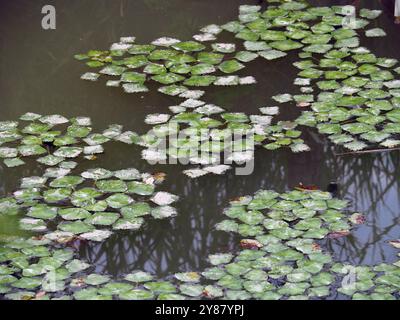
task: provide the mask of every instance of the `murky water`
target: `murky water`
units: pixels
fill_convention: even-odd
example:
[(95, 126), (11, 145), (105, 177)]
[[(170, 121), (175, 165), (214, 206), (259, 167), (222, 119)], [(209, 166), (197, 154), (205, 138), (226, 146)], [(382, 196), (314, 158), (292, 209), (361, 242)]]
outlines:
[[(326, 189), (330, 182), (338, 183), (338, 196), (352, 200), (351, 209), (366, 214), (367, 222), (346, 238), (324, 240), (336, 259), (357, 264), (371, 264), (396, 261), (397, 251), (384, 241), (400, 237), (400, 155), (398, 151), (360, 155), (337, 155), (337, 151), (326, 139), (310, 129), (304, 128), (311, 152), (296, 155), (290, 152), (257, 150), (253, 175), (237, 177), (233, 171), (223, 176), (208, 176), (192, 180), (182, 174), (182, 166), (151, 166), (140, 158), (140, 147), (117, 144), (107, 145), (106, 152), (94, 163), (85, 163), (79, 168), (104, 167), (111, 170), (132, 167), (151, 172), (162, 171), (169, 175), (162, 188), (180, 196), (181, 200), (176, 206), (180, 213), (176, 218), (164, 221), (152, 221), (139, 231), (118, 233), (100, 245), (80, 243), (80, 256), (97, 266), (97, 271), (120, 275), (136, 269), (146, 270), (161, 276), (179, 271), (199, 270), (207, 266), (206, 256), (211, 253), (233, 249), (238, 246), (238, 237), (214, 230), (213, 226), (222, 219), (222, 211), (231, 198), (252, 193), (261, 188), (274, 189), (279, 192), (292, 188), (300, 182)], [(242, 4), (254, 4), (259, 1), (243, 0), (76, 0), (62, 1), (0, 0), (0, 120), (12, 120), (29, 111), (45, 114), (59, 113), (67, 117), (80, 115), (91, 116), (95, 129), (102, 129), (111, 123), (123, 124), (126, 130), (144, 132), (150, 129), (142, 122), (146, 114), (166, 111), (167, 107), (176, 103), (176, 99), (159, 94), (150, 84), (150, 92), (142, 95), (129, 95), (116, 88), (106, 88), (104, 84), (82, 81), (78, 78), (87, 68), (73, 59), (73, 55), (94, 48), (106, 48), (121, 36), (136, 35), (138, 43), (145, 43), (165, 35), (187, 40), (203, 26), (212, 23), (220, 24), (237, 18), (237, 7)], [(295, 53), (286, 58), (270, 64), (258, 59), (240, 71), (240, 75), (254, 75), (258, 81), (258, 85), (227, 88), (207, 88), (204, 100), (234, 111), (254, 112), (260, 107), (274, 105), (270, 97), (276, 94), (296, 91), (293, 81), (297, 72), (291, 65), (297, 58)], [(378, 55), (400, 59), (400, 27), (395, 26), (389, 10), (373, 23), (382, 27), (388, 34), (387, 38), (362, 39), (362, 43)], [(41, 175), (46, 169), (32, 160), (27, 165), (12, 169), (0, 165), (0, 194), (5, 195), (13, 191), (23, 176)], [(52, 3), (57, 8), (57, 30), (43, 31), (40, 25), (42, 5)], [(16, 224), (11, 221), (0, 221), (0, 232), (11, 234), (17, 232)], [(299, 112), (295, 109), (282, 109), (282, 118), (294, 119)], [(379, 8), (380, 2), (360, 0), (360, 7)], [(345, 1), (310, 1), (318, 4), (343, 3)], [(224, 36), (220, 40), (233, 41), (232, 37)]]

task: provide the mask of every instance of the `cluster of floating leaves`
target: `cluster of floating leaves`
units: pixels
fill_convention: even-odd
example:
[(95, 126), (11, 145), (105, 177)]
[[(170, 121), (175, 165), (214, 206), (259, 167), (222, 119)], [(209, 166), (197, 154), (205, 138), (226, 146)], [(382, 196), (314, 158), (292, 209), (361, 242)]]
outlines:
[[(300, 71), (294, 83), (301, 87), (301, 94), (296, 95), (286, 94), (278, 95), (273, 98), (278, 102), (284, 103), (294, 100), (299, 107), (312, 109), (305, 112), (296, 120), (296, 124), (317, 127), (320, 133), (327, 134), (332, 142), (354, 151), (358, 151), (377, 144), (384, 148), (392, 148), (400, 145), (400, 119), (399, 114), (400, 81), (394, 78), (400, 71), (396, 59), (378, 58), (366, 48), (360, 46), (359, 34), (355, 31), (369, 25), (368, 19), (374, 19), (380, 15), (382, 11), (363, 9), (359, 12), (361, 17), (356, 19), (346, 27), (343, 26), (345, 11), (342, 6), (307, 8), (306, 3), (290, 2), (277, 7), (269, 7), (263, 14), (254, 13), (250, 23), (244, 29), (240, 27), (231, 30), (237, 37), (246, 30), (246, 35), (251, 34), (253, 41), (264, 40), (273, 50), (257, 52), (264, 58), (285, 56), (287, 51), (302, 49), (299, 55), (302, 60), (294, 64)], [(376, 28), (365, 31), (367, 37), (385, 36), (384, 30)], [(314, 96), (316, 89), (320, 94)]]
[[(5, 216), (19, 216), (20, 229), (38, 234), (30, 238), (16, 239), (10, 236), (0, 248), (0, 293), (8, 299), (64, 299), (73, 297), (79, 299), (109, 298), (116, 294), (128, 291), (133, 286), (126, 284), (110, 283), (111, 277), (87, 272), (93, 269), (89, 264), (76, 258), (77, 254), (72, 248), (75, 241), (103, 241), (116, 232), (123, 230), (139, 230), (148, 216), (157, 219), (164, 219), (177, 215), (177, 210), (170, 205), (178, 200), (178, 196), (162, 191), (155, 192), (156, 185), (163, 181), (165, 175), (141, 173), (133, 167), (113, 172), (102, 168), (94, 168), (80, 173), (80, 175), (64, 175), (55, 177), (43, 176), (26, 177), (22, 179), (20, 188), (10, 196), (0, 199), (0, 215)], [(97, 292), (98, 286), (106, 283), (99, 295), (93, 293), (93, 290)], [(130, 292), (124, 299), (133, 298), (135, 292)], [(127, 277), (128, 281), (137, 282), (134, 277)], [(139, 292), (137, 298), (151, 298), (151, 296), (141, 296)], [(86, 286), (94, 286), (90, 291)]]
[[(297, 124), (289, 121), (279, 121), (275, 125), (271, 124), (273, 116), (279, 113), (279, 109), (275, 107), (267, 107), (261, 108), (262, 114), (249, 116), (242, 112), (227, 112), (222, 108), (213, 104), (209, 104), (199, 99), (204, 91), (186, 91), (184, 97), (190, 97), (180, 104), (168, 108), (176, 114), (151, 114), (146, 117), (145, 122), (154, 126), (148, 134), (141, 136), (141, 140), (138, 144), (147, 148), (142, 153), (143, 158), (150, 161), (164, 161), (168, 158), (177, 160), (181, 163), (198, 164), (202, 167), (183, 171), (191, 177), (198, 177), (210, 173), (221, 174), (230, 168), (226, 163), (235, 163), (240, 164), (253, 159), (255, 146), (262, 146), (267, 149), (272, 150), (287, 146), (294, 152), (307, 151), (308, 147), (300, 137), (301, 132), (296, 130)], [(169, 141), (169, 147), (164, 147), (165, 141)], [(224, 160), (220, 159), (224, 154)]]
[[(228, 23), (222, 26), (210, 25), (201, 30), (214, 38), (223, 31), (238, 32), (237, 38), (244, 40), (244, 50), (236, 53), (236, 45), (227, 43), (211, 43), (212, 52), (203, 52), (207, 46), (192, 41), (184, 42), (169, 38), (156, 39), (151, 45), (136, 45), (134, 37), (122, 38), (120, 44), (113, 44), (108, 51), (90, 51), (86, 54), (75, 56), (80, 60), (91, 60), (86, 63), (91, 67), (102, 68), (99, 73), (111, 76), (120, 76), (120, 81), (110, 80), (106, 84), (113, 86), (119, 86), (121, 82), (126, 92), (137, 92), (126, 88), (143, 88), (145, 82), (151, 79), (169, 85), (160, 88), (159, 92), (185, 99), (181, 103), (168, 107), (172, 114), (149, 114), (144, 121), (153, 127), (150, 134), (143, 135), (139, 144), (147, 148), (142, 154), (143, 158), (150, 161), (165, 161), (169, 158), (175, 159), (181, 163), (194, 164), (200, 167), (185, 170), (184, 173), (194, 178), (211, 173), (222, 174), (232, 167), (226, 164), (236, 163), (241, 164), (254, 158), (254, 145), (261, 145), (270, 151), (283, 147), (289, 147), (294, 152), (308, 151), (309, 148), (300, 137), (301, 132), (296, 130), (297, 124), (289, 121), (281, 121), (272, 125), (273, 116), (279, 113), (277, 106), (260, 108), (261, 114), (247, 116), (244, 112), (229, 112), (218, 106), (199, 100), (205, 92), (201, 90), (191, 90), (177, 83), (183, 81), (184, 85), (195, 86), (251, 84), (255, 81), (250, 77), (240, 78), (234, 75), (218, 77), (209, 75), (218, 69), (225, 73), (235, 72), (244, 67), (243, 63), (251, 61), (267, 52), (273, 53), (268, 41), (257, 41), (263, 29), (256, 23), (248, 23), (257, 39), (250, 39), (246, 29), (247, 19), (253, 15), (259, 15), (260, 6), (240, 6), (240, 21)], [(236, 132), (236, 142), (232, 145), (224, 143), (225, 138), (232, 136), (232, 132)], [(254, 133), (254, 141), (237, 135), (240, 130), (245, 134)], [(161, 147), (167, 139), (173, 145), (169, 148)], [(82, 78), (92, 80), (97, 79), (99, 75), (88, 77), (86, 73)], [(143, 69), (143, 73), (127, 71), (128, 69)], [(264, 17), (260, 17), (266, 29), (268, 24)], [(165, 78), (176, 81), (169, 83), (160, 81)], [(179, 133), (180, 138), (176, 139), (167, 138)], [(221, 157), (224, 152), (226, 161), (221, 161)], [(131, 61), (141, 60), (137, 65)], [(162, 64), (156, 64), (151, 60), (156, 60)], [(148, 73), (157, 74), (150, 77)], [(182, 68), (186, 71), (181, 75)], [(209, 131), (204, 135), (204, 129)], [(216, 69), (213, 65), (220, 65)], [(177, 71), (180, 76), (176, 76)]]
[[(68, 241), (79, 235), (81, 239), (101, 241), (109, 237), (113, 233), (109, 230), (137, 230), (143, 225), (145, 216), (150, 215), (157, 219), (167, 218), (176, 215), (176, 209), (171, 206), (179, 197), (164, 191), (155, 192), (156, 177), (149, 174), (140, 174), (138, 170), (132, 168), (120, 170), (114, 172), (101, 168), (94, 168), (83, 172), (79, 175), (65, 175), (57, 178), (37, 177), (26, 177), (22, 179), (21, 188), (13, 193), (12, 197), (3, 198), (0, 203), (1, 213), (6, 214), (24, 214), (24, 218), (20, 220), (20, 227), (24, 230), (41, 232), (48, 230), (49, 225), (56, 227), (57, 231), (45, 234), (49, 239), (63, 242)], [(152, 208), (149, 203), (150, 202), (158, 206)]]
[[(399, 73), (400, 69), (395, 67), (397, 60), (388, 58), (378, 58), (360, 45), (358, 30), (367, 26), (370, 19), (376, 19), (382, 12), (378, 10), (361, 9), (360, 16), (346, 26), (344, 16), (346, 11), (343, 6), (322, 7), (310, 7), (304, 2), (268, 1), (273, 3), (262, 13), (260, 6), (239, 6), (239, 19), (220, 26), (212, 24), (201, 29), (202, 33), (194, 36), (195, 41), (182, 41), (167, 37), (158, 39), (149, 44), (135, 44), (135, 37), (124, 37), (107, 51), (92, 50), (85, 54), (75, 56), (80, 60), (85, 60), (88, 66), (101, 69), (100, 74), (119, 76), (120, 80), (110, 80), (106, 83), (111, 86), (123, 86), (127, 92), (146, 91), (144, 83), (150, 79), (166, 85), (158, 90), (163, 93), (184, 98), (184, 102), (170, 108), (173, 114), (161, 114), (149, 115), (146, 119), (163, 138), (170, 133), (165, 127), (165, 123), (184, 124), (189, 125), (189, 129), (208, 129), (218, 132), (213, 136), (220, 135), (224, 128), (250, 130), (255, 133), (255, 143), (273, 151), (287, 145), (294, 152), (309, 151), (308, 147), (300, 137), (301, 131), (295, 129), (298, 125), (316, 127), (320, 133), (328, 134), (331, 141), (354, 151), (377, 145), (383, 148), (392, 148), (400, 145), (398, 104), (400, 85), (390, 70)], [(242, 78), (235, 75), (220, 76), (210, 75), (217, 72), (232, 73), (244, 68), (245, 64), (259, 57), (269, 60), (285, 57), (289, 51), (302, 50), (299, 61), (294, 64), (300, 71), (294, 83), (301, 87), (301, 95), (282, 94), (273, 97), (278, 103), (287, 103), (294, 100), (299, 107), (307, 108), (295, 122), (283, 121), (273, 125), (271, 116), (279, 113), (278, 107), (260, 108), (261, 115), (247, 115), (243, 113), (229, 113), (217, 106), (199, 101), (203, 91), (189, 90), (187, 86), (234, 85), (255, 83), (251, 76)], [(201, 146), (204, 152), (211, 148), (214, 152), (221, 151), (221, 142), (212, 144), (195, 130), (189, 130), (191, 138), (176, 142), (178, 148), (161, 154), (148, 149), (144, 151), (144, 159), (164, 159), (168, 156), (186, 158), (191, 146)], [(229, 166), (215, 166), (216, 158), (212, 155), (206, 159), (193, 156), (187, 162), (206, 166), (185, 171), (190, 177), (197, 177), (212, 172), (224, 173)], [(217, 43), (216, 37), (223, 32), (230, 32), (243, 43)], [(239, 163), (251, 159), (252, 155), (247, 149), (229, 157)], [(385, 32), (377, 27), (364, 32), (367, 37), (385, 36)], [(97, 80), (99, 74), (90, 73), (83, 75), (84, 79)], [(202, 41), (211, 42), (209, 48)], [(318, 96), (313, 94), (318, 89)], [(145, 146), (151, 141), (144, 141)], [(178, 127), (179, 132), (185, 129)]]
[(96, 159), (96, 155), (103, 153), (104, 149), (103, 145), (109, 141), (114, 140), (132, 144), (138, 136), (136, 133), (130, 131), (122, 132), (122, 126), (115, 124), (111, 125), (101, 133), (96, 133), (92, 132), (91, 119), (87, 117), (79, 117), (68, 119), (61, 115), (56, 114), (44, 116), (34, 113), (26, 113), (20, 117), (20, 121), (0, 121), (0, 158), (3, 158), (4, 164), (8, 167), (15, 167), (25, 164), (23, 158), (35, 157), (37, 162), (45, 166), (54, 167), (45, 172), (45, 176), (51, 177), (65, 175), (77, 166), (77, 162), (71, 160), (81, 157), (90, 160)]
[[(400, 131), (400, 115), (399, 111), (400, 95), (400, 80), (395, 80), (394, 75), (390, 70), (398, 61), (394, 59), (378, 58), (364, 48), (339, 50), (335, 49), (327, 52), (316, 66), (312, 60), (306, 59), (295, 64), (302, 70), (298, 75), (308, 77), (297, 81), (306, 81), (323, 75), (324, 79), (313, 83), (321, 90), (315, 102), (312, 94), (301, 95), (294, 97), (307, 102), (311, 109), (310, 111), (304, 111), (296, 121), (299, 124), (317, 128), (320, 133), (329, 135), (329, 139), (334, 143), (354, 151), (358, 151), (373, 145), (378, 145), (383, 148), (392, 148), (400, 145), (399, 135)], [(395, 72), (400, 72), (398, 67)]]
[[(340, 293), (355, 299), (395, 299), (399, 295), (400, 275), (399, 263), (373, 266), (353, 266), (341, 263), (334, 263), (331, 255), (322, 248), (321, 241), (327, 238), (335, 238), (349, 235), (353, 226), (364, 222), (364, 218), (358, 213), (349, 215), (344, 212), (348, 202), (331, 197), (331, 193), (318, 191), (296, 190), (281, 194), (267, 190), (260, 190), (253, 197), (245, 196), (234, 200), (224, 213), (229, 218), (217, 224), (216, 229), (231, 232), (237, 232), (246, 238), (241, 240), (242, 250), (236, 255), (222, 253), (210, 256), (210, 262), (218, 267), (208, 269), (205, 274), (218, 280), (217, 284), (227, 287), (226, 295), (232, 299), (306, 299), (325, 298)], [(353, 284), (342, 280), (348, 274), (353, 274)]]
[[(120, 78), (116, 80), (107, 80), (107, 86), (115, 87), (122, 86), (125, 92), (130, 93), (144, 92), (148, 91), (145, 83), (151, 80), (163, 85), (158, 91), (171, 95), (177, 95), (189, 89), (185, 86), (196, 87), (206, 87), (213, 84), (218, 86), (251, 84), (255, 82), (254, 78), (250, 76), (240, 77), (232, 74), (244, 68), (244, 63), (253, 60), (258, 56), (257, 51), (269, 49), (268, 45), (252, 42), (244, 43), (245, 50), (237, 52), (235, 43), (222, 43), (214, 42), (218, 34), (225, 30), (230, 30), (230, 25), (220, 26), (212, 24), (201, 29), (204, 34), (194, 36), (195, 40), (185, 41), (167, 37), (156, 39), (150, 44), (135, 44), (135, 37), (122, 37), (119, 43), (112, 44), (109, 50), (102, 51), (98, 50), (91, 50), (85, 54), (74, 55), (76, 59), (86, 61), (87, 66), (101, 70), (97, 72), (90, 72), (83, 74), (81, 78), (85, 80), (96, 81), (102, 75)], [(240, 6), (241, 13), (246, 13), (259, 8), (251, 6)], [(208, 47), (203, 42), (214, 41)]]
[[(147, 214), (157, 219), (176, 215), (176, 210), (171, 205), (178, 197), (166, 192), (155, 192), (156, 177), (129, 168), (113, 172), (100, 168), (90, 169), (77, 175), (70, 174), (77, 164), (72, 159), (82, 156), (90, 160), (104, 151), (102, 144), (112, 140), (144, 146), (143, 158), (150, 160), (165, 157), (152, 149), (160, 139), (172, 133), (170, 129), (185, 133), (192, 138), (173, 141), (173, 151), (167, 150), (178, 158), (189, 157), (189, 162), (202, 166), (185, 172), (189, 176), (196, 177), (209, 173), (221, 174), (231, 167), (187, 154), (194, 145), (207, 153), (222, 152), (220, 143), (210, 143), (218, 137), (223, 138), (227, 130), (254, 130), (256, 142), (270, 151), (288, 145), (295, 153), (309, 149), (300, 138), (299, 124), (315, 127), (334, 142), (352, 150), (360, 150), (377, 143), (387, 148), (399, 145), (399, 84), (392, 72), (399, 73), (396, 60), (376, 57), (367, 49), (359, 46), (359, 37), (355, 30), (363, 28), (381, 11), (362, 9), (352, 28), (344, 28), (341, 6), (311, 8), (303, 2), (268, 1), (277, 3), (262, 13), (260, 6), (241, 6), (239, 18), (222, 26), (210, 25), (201, 29), (201, 33), (194, 36), (195, 41), (183, 41), (165, 37), (147, 45), (135, 44), (135, 37), (123, 37), (107, 51), (92, 50), (75, 58), (87, 61), (87, 65), (101, 71), (85, 73), (81, 78), (94, 81), (102, 75), (119, 76), (118, 80), (107, 80), (107, 86), (121, 87), (128, 93), (147, 91), (146, 82), (150, 80), (161, 83), (160, 92), (185, 99), (181, 104), (169, 108), (173, 114), (148, 115), (145, 122), (153, 127), (153, 133), (140, 136), (131, 131), (123, 132), (122, 126), (112, 125), (101, 133), (92, 133), (90, 118), (80, 117), (69, 120), (59, 115), (43, 116), (31, 112), (22, 116), (23, 129), (17, 121), (0, 121), (0, 155), (6, 166), (12, 167), (24, 164), (23, 158), (34, 156), (38, 162), (49, 167), (43, 176), (23, 178), (20, 189), (0, 201), (0, 215), (19, 215), (21, 228), (39, 234), (31, 238), (11, 240), (0, 247), (0, 293), (8, 299), (191, 299), (207, 298), (248, 299), (305, 299), (325, 298), (337, 293), (356, 299), (395, 299), (399, 297), (400, 281), (400, 262), (370, 266), (354, 266), (333, 262), (331, 255), (322, 248), (321, 243), (325, 238), (347, 236), (354, 225), (363, 221), (361, 214), (346, 215), (347, 202), (330, 197), (329, 192), (297, 190), (281, 194), (266, 190), (234, 200), (224, 213), (228, 218), (217, 224), (217, 230), (238, 233), (245, 238), (240, 241), (241, 250), (234, 253), (218, 253), (208, 256), (211, 267), (201, 272), (181, 272), (165, 279), (158, 279), (146, 272), (136, 271), (117, 281), (108, 275), (94, 273), (92, 266), (76, 258), (76, 252), (65, 246), (75, 240), (103, 241), (117, 230), (138, 230)], [(302, 49), (299, 62), (294, 65), (301, 70), (295, 81), (302, 91), (299, 95), (284, 94), (273, 97), (279, 103), (295, 101), (300, 108), (311, 108), (293, 122), (281, 121), (272, 125), (272, 117), (280, 112), (278, 107), (260, 107), (261, 115), (227, 112), (222, 108), (199, 100), (204, 92), (187, 88), (213, 85), (235, 85), (256, 83), (252, 76), (240, 77), (233, 74), (244, 68), (245, 64), (259, 57), (269, 60), (283, 58), (289, 51)], [(215, 42), (222, 30), (230, 32), (243, 41), (243, 47), (238, 52), (236, 44)], [(233, 148), (231, 161), (239, 163), (248, 160), (250, 156), (242, 144)], [(377, 27), (364, 32), (367, 37), (385, 36), (385, 32)], [(348, 286), (344, 280), (351, 272), (355, 280)], [(212, 129), (205, 138), (200, 135), (200, 129)], [(398, 239), (389, 243), (400, 248)], [(320, 91), (315, 102), (314, 90)], [(203, 43), (211, 41), (210, 49)]]
[[(24, 158), (34, 158), (42, 165), (49, 167), (44, 174), (45, 177), (58, 177), (68, 175), (77, 165), (76, 159), (95, 160), (99, 154), (106, 152), (103, 145), (111, 141), (137, 145), (147, 148), (141, 153), (144, 159), (150, 161), (163, 161), (169, 158), (185, 163), (201, 165), (203, 168), (189, 169), (184, 172), (191, 177), (196, 177), (211, 173), (222, 174), (232, 167), (226, 164), (220, 165), (223, 153), (227, 162), (240, 164), (251, 160), (254, 156), (254, 144), (262, 145), (269, 150), (282, 146), (290, 146), (294, 153), (309, 149), (299, 137), (301, 132), (294, 128), (298, 125), (293, 122), (281, 121), (271, 127), (272, 117), (280, 111), (276, 108), (261, 108), (263, 115), (248, 115), (240, 112), (227, 112), (222, 108), (197, 99), (204, 93), (200, 91), (191, 91), (186, 95), (187, 99), (179, 105), (169, 107), (173, 111), (181, 111), (173, 116), (166, 114), (151, 114), (146, 117), (145, 122), (154, 126), (148, 133), (141, 135), (131, 131), (124, 131), (121, 125), (113, 124), (100, 133), (92, 132), (91, 119), (87, 117), (78, 117), (69, 119), (57, 114), (44, 116), (34, 113), (27, 113), (21, 116), (19, 121), (0, 121), (0, 156), (7, 167), (17, 167), (25, 164)], [(164, 144), (168, 141), (169, 145)]]
[[(77, 241), (103, 241), (117, 231), (140, 229), (148, 216), (158, 220), (175, 216), (178, 212), (172, 205), (179, 197), (164, 191), (156, 191), (156, 186), (164, 180), (166, 174), (160, 173), (152, 174), (139, 172), (135, 167), (114, 171), (101, 168), (94, 168), (78, 173), (77, 162), (71, 160), (82, 155), (89, 160), (94, 160), (93, 155), (104, 152), (103, 144), (112, 140), (130, 144), (140, 141), (140, 136), (130, 131), (123, 132), (121, 125), (111, 125), (101, 133), (92, 133), (90, 117), (77, 117), (69, 120), (60, 115), (44, 116), (32, 113), (27, 113), (20, 117), (20, 121), (0, 121), (1, 148), (0, 152), (6, 166), (13, 167), (26, 163), (21, 159), (32, 158), (47, 168), (42, 176), (23, 177), (20, 186), (11, 196), (0, 198), (0, 216), (18, 216), (20, 229), (38, 234), (28, 239), (1, 239), (6, 241), (0, 248), (0, 293), (8, 299), (58, 299), (71, 298), (70, 294), (79, 299), (96, 299), (93, 290), (74, 292), (83, 286), (96, 286), (110, 281), (112, 277), (87, 273), (92, 267), (87, 263), (76, 258), (77, 253), (68, 247)], [(121, 285), (108, 283), (102, 290), (103, 294), (99, 298), (111, 297), (118, 289)]]
[[(348, 202), (333, 198), (328, 192), (297, 190), (281, 194), (268, 190), (260, 190), (253, 196), (244, 196), (233, 200), (223, 213), (231, 219), (222, 221), (216, 226), (218, 230), (240, 233), (245, 238), (240, 241), (241, 249), (235, 253), (217, 253), (209, 256), (210, 267), (201, 272), (180, 272), (164, 279), (158, 279), (146, 272), (136, 270), (117, 281), (108, 275), (91, 272), (93, 267), (75, 257), (74, 251), (62, 247), (60, 242), (54, 242), (54, 233), (28, 239), (17, 239), (6, 244), (0, 250), (0, 291), (8, 299), (125, 299), (129, 300), (158, 299), (178, 300), (185, 299), (320, 299), (339, 293), (354, 299), (395, 299), (399, 297), (400, 283), (400, 263), (371, 266), (353, 266), (341, 263), (334, 263), (330, 254), (321, 248), (320, 242), (326, 237), (346, 236), (352, 227), (364, 221), (358, 212), (351, 215), (344, 212)], [(351, 272), (354, 280), (349, 284), (343, 280)]]

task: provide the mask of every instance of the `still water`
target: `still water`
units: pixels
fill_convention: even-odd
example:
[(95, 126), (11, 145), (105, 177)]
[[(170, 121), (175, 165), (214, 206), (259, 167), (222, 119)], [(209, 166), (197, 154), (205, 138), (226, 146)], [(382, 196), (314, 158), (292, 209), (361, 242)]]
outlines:
[[(304, 128), (307, 141), (313, 151), (299, 154), (283, 151), (257, 150), (253, 175), (237, 177), (233, 170), (222, 176), (208, 176), (193, 180), (182, 174), (183, 166), (175, 165), (151, 166), (140, 158), (140, 147), (117, 144), (107, 144), (106, 152), (93, 163), (81, 163), (80, 171), (95, 166), (114, 170), (132, 167), (149, 172), (164, 171), (168, 176), (161, 189), (179, 195), (180, 199), (176, 206), (179, 211), (178, 217), (164, 221), (151, 221), (139, 231), (117, 233), (103, 243), (79, 243), (80, 257), (97, 266), (96, 271), (119, 275), (138, 269), (149, 271), (161, 277), (179, 271), (200, 270), (207, 267), (206, 256), (211, 253), (233, 250), (238, 247), (238, 237), (214, 230), (214, 225), (223, 219), (222, 211), (230, 199), (242, 195), (251, 194), (262, 188), (282, 192), (302, 183), (315, 185), (324, 190), (332, 182), (338, 183), (338, 197), (351, 200), (351, 209), (365, 214), (367, 221), (348, 237), (324, 240), (324, 244), (338, 261), (346, 261), (356, 264), (373, 264), (396, 261), (397, 251), (385, 241), (400, 238), (400, 155), (398, 151), (358, 155), (338, 155), (338, 151), (322, 136), (310, 129)], [(73, 55), (93, 49), (106, 49), (121, 36), (135, 35), (138, 43), (146, 43), (164, 35), (187, 40), (202, 27), (211, 23), (221, 24), (237, 18), (238, 6), (242, 4), (258, 4), (256, 0), (86, 0), (53, 1), (46, 0), (0, 0), (0, 120), (13, 120), (28, 111), (44, 114), (58, 113), (67, 117), (91, 116), (95, 130), (102, 130), (112, 123), (123, 124), (125, 129), (143, 133), (150, 128), (142, 122), (147, 114), (168, 111), (167, 107), (176, 104), (177, 99), (157, 93), (155, 85), (150, 85), (150, 92), (142, 95), (126, 95), (119, 89), (105, 87), (104, 82), (96, 83), (79, 80), (80, 75), (88, 69), (73, 59)], [(258, 81), (257, 85), (225, 88), (215, 87), (207, 88), (203, 100), (214, 103), (232, 111), (257, 112), (258, 107), (275, 105), (270, 97), (276, 94), (296, 91), (293, 81), (297, 72), (291, 65), (297, 58), (295, 53), (271, 64), (257, 59), (240, 71), (240, 75), (254, 75)], [(386, 38), (361, 39), (363, 44), (380, 56), (400, 59), (400, 27), (394, 25), (390, 10), (385, 8), (385, 14), (371, 23), (384, 29), (389, 34)], [(7, 168), (0, 164), (0, 195), (4, 196), (17, 188), (20, 177), (40, 175), (46, 170), (34, 160), (23, 167)], [(53, 4), (57, 11), (57, 29), (50, 31), (41, 30), (41, 7), (46, 4)], [(14, 221), (0, 221), (0, 234), (14, 234), (18, 232)], [(360, 1), (360, 7), (378, 9), (386, 1)], [(281, 108), (282, 118), (293, 119), (299, 114), (299, 110)], [(344, 4), (347, 1), (310, 1), (321, 5)], [(227, 34), (218, 38), (221, 42), (234, 40)]]

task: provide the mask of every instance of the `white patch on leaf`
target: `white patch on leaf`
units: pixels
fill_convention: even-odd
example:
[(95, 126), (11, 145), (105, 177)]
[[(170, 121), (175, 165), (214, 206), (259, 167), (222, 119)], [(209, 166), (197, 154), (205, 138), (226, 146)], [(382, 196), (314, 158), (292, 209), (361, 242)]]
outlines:
[(159, 191), (161, 192), (157, 192), (150, 200), (159, 206), (168, 205), (178, 200), (178, 196), (171, 194), (167, 192)]

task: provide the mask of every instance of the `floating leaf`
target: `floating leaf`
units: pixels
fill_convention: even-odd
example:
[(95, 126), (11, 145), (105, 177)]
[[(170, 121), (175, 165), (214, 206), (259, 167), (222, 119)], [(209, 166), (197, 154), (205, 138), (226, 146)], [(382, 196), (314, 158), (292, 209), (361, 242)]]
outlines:
[(285, 52), (277, 50), (269, 50), (267, 51), (262, 51), (258, 53), (260, 56), (268, 60), (272, 60), (277, 59), (283, 57), (287, 55)]
[(386, 32), (380, 28), (373, 28), (375, 29), (370, 29), (365, 32), (365, 35), (368, 37), (382, 37), (386, 36)]
[(204, 288), (202, 285), (198, 285), (182, 284), (179, 288), (182, 294), (187, 295), (191, 297), (197, 297), (202, 295)]
[(90, 274), (84, 279), (85, 283), (91, 285), (96, 285), (94, 286), (100, 285), (106, 283), (110, 281), (110, 277), (108, 276), (97, 274)]
[(77, 234), (86, 233), (94, 230), (94, 227), (92, 225), (85, 223), (81, 221), (73, 221), (75, 222), (71, 222), (61, 223), (58, 227), (59, 229), (66, 232), (70, 232), (74, 234)]
[(90, 267), (90, 265), (80, 260), (74, 259), (66, 265), (66, 268), (72, 273), (74, 273), (82, 271)]
[(104, 192), (118, 192), (118, 193), (127, 191), (128, 188), (125, 182), (121, 180), (99, 180), (95, 182), (96, 186), (100, 190)]
[(58, 157), (67, 158), (74, 158), (80, 155), (83, 151), (83, 149), (79, 147), (61, 147), (55, 151), (53, 155)]
[(96, 213), (90, 216), (86, 219), (85, 218), (85, 223), (89, 223), (95, 225), (108, 226), (114, 224), (119, 218), (120, 217), (118, 213), (110, 212), (96, 212)]
[(170, 206), (166, 205), (165, 206), (161, 206), (153, 209), (151, 210), (151, 214), (154, 218), (158, 219), (162, 219), (177, 215), (177, 213), (176, 209)]
[(5, 159), (4, 162), (5, 165), (10, 168), (20, 166), (25, 164), (26, 163), (22, 160), (18, 158), (7, 158), (9, 159)]
[(108, 238), (112, 235), (112, 232), (107, 230), (94, 230), (94, 231), (83, 233), (79, 235), (80, 238), (92, 241), (96, 241), (99, 242), (103, 241)]
[(120, 219), (114, 223), (113, 228), (113, 229), (118, 230), (136, 230), (140, 228), (143, 225), (144, 221), (143, 219), (139, 217), (140, 218), (128, 218)]
[(125, 278), (128, 281), (138, 283), (151, 281), (153, 280), (153, 276), (150, 274), (146, 272), (140, 271), (136, 271), (136, 272), (126, 275)]
[(177, 279), (184, 282), (199, 282), (200, 280), (200, 275), (196, 272), (187, 272), (183, 273), (177, 273), (174, 275), (176, 279)]
[(244, 66), (244, 65), (235, 60), (226, 60), (228, 61), (224, 61), (221, 65), (220, 63), (219, 68), (222, 72), (227, 73), (232, 73), (240, 70), (245, 67)]
[(236, 48), (235, 44), (229, 43), (216, 43), (212, 44), (212, 47), (215, 51), (223, 53), (230, 53), (234, 52)]

